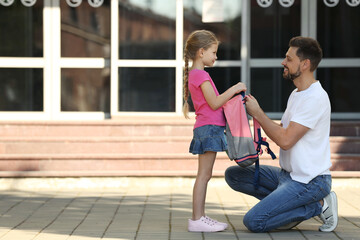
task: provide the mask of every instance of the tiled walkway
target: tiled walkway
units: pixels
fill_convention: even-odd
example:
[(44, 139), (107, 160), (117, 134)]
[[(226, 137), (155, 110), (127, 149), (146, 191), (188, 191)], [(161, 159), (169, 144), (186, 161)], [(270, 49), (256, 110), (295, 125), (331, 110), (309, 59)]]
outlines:
[(193, 178), (61, 178), (57, 179), (51, 178), (38, 179), (34, 178), (14, 179), (0, 179), (0, 240), (35, 240), (92, 239), (151, 239), (158, 240), (167, 239), (305, 239), (360, 239), (360, 179), (333, 179), (333, 188), (336, 192), (339, 200), (339, 225), (334, 233), (324, 233), (317, 231), (321, 223), (316, 217), (302, 223), (290, 231), (274, 232), (259, 234), (249, 232), (243, 225), (242, 219), (246, 211), (258, 201), (254, 198), (235, 192), (228, 187), (222, 178), (213, 178), (208, 186), (207, 207), (207, 214), (215, 219), (229, 223), (230, 227), (226, 231), (218, 233), (187, 233), (187, 220), (191, 215), (191, 199)]

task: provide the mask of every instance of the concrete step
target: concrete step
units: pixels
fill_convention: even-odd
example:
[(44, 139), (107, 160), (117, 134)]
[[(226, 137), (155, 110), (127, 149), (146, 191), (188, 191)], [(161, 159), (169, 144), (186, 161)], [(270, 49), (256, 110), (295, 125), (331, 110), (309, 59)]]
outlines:
[(331, 136), (330, 138), (330, 142), (331, 152), (336, 153), (349, 153), (360, 154), (360, 136), (353, 136), (355, 137), (347, 136)]
[(120, 120), (88, 121), (84, 122), (76, 121), (63, 121), (59, 122), (55, 121), (41, 121), (19, 122), (0, 122), (0, 136), (5, 137), (108, 137), (131, 136), (191, 136), (194, 124), (194, 120), (187, 120), (180, 117), (166, 117), (162, 118), (140, 117), (139, 118), (133, 117)]
[[(130, 118), (129, 117), (121, 119), (98, 121), (88, 121), (84, 122), (78, 121), (46, 121), (0, 122), (0, 136), (5, 137), (53, 137), (89, 137), (93, 136), (106, 137), (133, 136), (192, 136), (194, 119), (188, 120), (178, 117), (134, 117)], [(360, 137), (360, 121), (348, 122), (340, 122), (332, 121), (330, 136), (355, 136)]]
[(360, 121), (333, 121), (331, 122), (331, 126), (330, 135), (333, 136), (355, 136), (360, 137)]
[(57, 137), (17, 138), (0, 138), (0, 153), (7, 154), (65, 154), (69, 153), (76, 154), (90, 154), (113, 153), (124, 153), (133, 154), (137, 153), (150, 154), (175, 153), (184, 153), (188, 152), (190, 142), (192, 138), (177, 136), (155, 136), (151, 137), (72, 137)]
[[(114, 120), (87, 122), (46, 122), (0, 122), (0, 177), (13, 176), (131, 176), (135, 175), (148, 176), (195, 176), (197, 169), (197, 156), (189, 154), (188, 150), (192, 135), (193, 120), (186, 120), (180, 117), (134, 117)], [(333, 122), (331, 131), (334, 136), (330, 137), (333, 163), (332, 169), (340, 176), (358, 176), (356, 171), (360, 171), (360, 138), (358, 130), (360, 122)], [(214, 175), (222, 176), (225, 169), (234, 163), (230, 161), (224, 153), (219, 153), (214, 168)], [(262, 164), (278, 165), (278, 161), (272, 161), (266, 153), (261, 158)], [(279, 148), (268, 138), (272, 149), (278, 157)]]
[[(96, 154), (105, 153), (127, 153), (131, 154), (138, 153), (154, 154), (171, 153), (187, 153), (191, 140), (191, 136), (137, 136), (115, 137), (55, 137), (0, 137), (0, 154), (59, 154), (72, 153), (76, 154), (85, 153), (92, 153)], [(356, 153), (360, 154), (360, 137), (331, 137), (330, 141), (331, 153)], [(279, 147), (271, 140), (267, 139), (270, 145), (271, 150), (277, 155), (279, 154)]]
[[(83, 176), (183, 176), (195, 176), (197, 171), (197, 156), (190, 154), (58, 154), (54, 155), (40, 154), (0, 154), (0, 177), (29, 176), (54, 177)], [(352, 171), (360, 171), (360, 155), (356, 154), (332, 154), (331, 156), (333, 165), (331, 169), (335, 175), (340, 176), (340, 172), (351, 170)], [(222, 176), (227, 167), (237, 164), (229, 159), (225, 153), (219, 153), (215, 162), (214, 171), (214, 176)], [(260, 159), (260, 164), (279, 166), (278, 159), (273, 160), (265, 153)]]

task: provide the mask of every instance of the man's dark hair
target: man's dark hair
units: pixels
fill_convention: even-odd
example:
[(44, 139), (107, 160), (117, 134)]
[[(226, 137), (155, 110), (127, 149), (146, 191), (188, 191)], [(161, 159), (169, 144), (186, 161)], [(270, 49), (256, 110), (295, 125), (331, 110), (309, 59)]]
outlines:
[(309, 59), (310, 61), (310, 71), (313, 72), (318, 66), (321, 60), (323, 55), (322, 50), (318, 41), (312, 38), (306, 37), (297, 36), (292, 38), (289, 43), (289, 47), (298, 47), (296, 54), (300, 59), (301, 60)]

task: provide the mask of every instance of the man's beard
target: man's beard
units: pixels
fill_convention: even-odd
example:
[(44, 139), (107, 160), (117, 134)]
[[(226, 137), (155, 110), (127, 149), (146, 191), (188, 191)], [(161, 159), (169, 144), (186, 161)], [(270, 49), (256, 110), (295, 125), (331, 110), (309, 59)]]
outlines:
[(283, 73), (283, 77), (286, 79), (293, 81), (301, 75), (300, 66), (299, 66), (296, 72), (296, 73), (291, 74), (289, 69), (287, 67), (288, 71), (288, 74)]

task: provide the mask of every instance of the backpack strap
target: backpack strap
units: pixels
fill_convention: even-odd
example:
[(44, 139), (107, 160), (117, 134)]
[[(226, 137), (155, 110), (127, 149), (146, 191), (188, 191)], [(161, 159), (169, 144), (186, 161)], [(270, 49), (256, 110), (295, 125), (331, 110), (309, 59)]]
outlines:
[(255, 163), (255, 167), (254, 180), (254, 184), (256, 191), (259, 187), (259, 182), (260, 176), (259, 171), (260, 173), (260, 166), (259, 161), (258, 159)]
[[(274, 153), (271, 150), (269, 146), (269, 144), (266, 140), (266, 138), (263, 138), (261, 135), (261, 127), (260, 125), (255, 118), (253, 118), (254, 138), (254, 142), (257, 153), (260, 155), (263, 153), (261, 146), (262, 145), (264, 145), (266, 148), (266, 152), (273, 158), (271, 159), (276, 159), (276, 157)], [(260, 167), (259, 161), (258, 159), (255, 163), (254, 183), (255, 189), (258, 189), (259, 185), (259, 183), (260, 173), (259, 175)]]
[[(273, 160), (276, 159), (276, 156), (272, 151), (269, 146), (269, 144), (266, 140), (266, 138), (261, 137), (261, 127), (257, 128), (257, 131), (258, 139), (253, 141), (257, 144), (256, 149), (259, 154), (263, 154), (262, 153), (261, 145), (264, 145), (266, 148), (266, 152), (270, 155)], [(258, 122), (255, 120), (254, 118), (254, 122)], [(255, 126), (255, 123), (254, 124)]]

